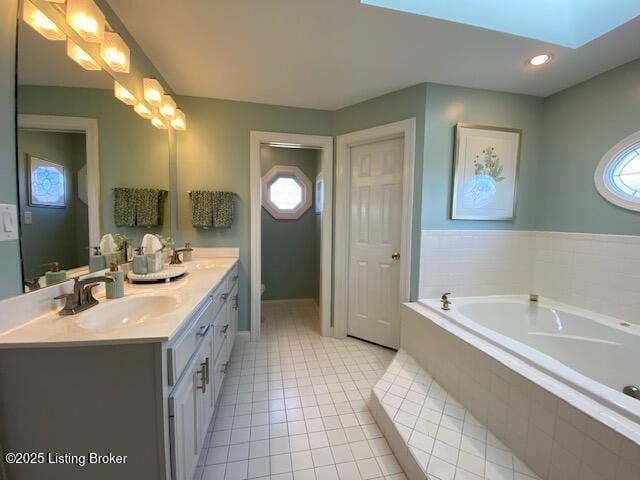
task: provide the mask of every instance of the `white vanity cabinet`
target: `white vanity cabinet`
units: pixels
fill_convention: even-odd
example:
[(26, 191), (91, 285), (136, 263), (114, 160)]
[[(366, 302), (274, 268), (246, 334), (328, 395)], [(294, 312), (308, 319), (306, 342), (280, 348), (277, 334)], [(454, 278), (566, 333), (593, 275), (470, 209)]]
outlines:
[(232, 349), (237, 329), (237, 265), (210, 295), (203, 305), (197, 310), (181, 335), (167, 349), (168, 384), (173, 386), (169, 394), (169, 422), (172, 480), (191, 480), (196, 467), (199, 454), (203, 446), (209, 424), (213, 416)]

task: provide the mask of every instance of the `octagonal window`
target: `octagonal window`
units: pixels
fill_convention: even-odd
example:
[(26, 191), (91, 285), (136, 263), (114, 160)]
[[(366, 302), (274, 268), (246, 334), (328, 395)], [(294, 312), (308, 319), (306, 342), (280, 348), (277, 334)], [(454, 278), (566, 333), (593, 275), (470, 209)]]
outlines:
[(311, 183), (304, 173), (298, 167), (292, 166), (274, 166), (262, 177), (262, 203), (264, 208), (276, 219), (297, 219), (312, 206), (312, 187)]

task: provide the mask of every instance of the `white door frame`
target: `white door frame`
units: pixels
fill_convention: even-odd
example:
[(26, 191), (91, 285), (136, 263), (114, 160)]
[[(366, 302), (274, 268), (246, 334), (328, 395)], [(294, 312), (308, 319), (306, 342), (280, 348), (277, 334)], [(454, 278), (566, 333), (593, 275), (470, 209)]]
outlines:
[(346, 134), (337, 137), (335, 232), (335, 259), (334, 282), (335, 287), (334, 304), (334, 335), (337, 339), (346, 337), (348, 330), (349, 257), (350, 253), (349, 243), (351, 171), (351, 147), (401, 137), (404, 141), (401, 241), (400, 278), (400, 302), (407, 302), (410, 297), (411, 250), (413, 204), (416, 118), (409, 119)]
[(88, 212), (89, 238), (89, 245), (98, 245), (100, 241), (100, 186), (98, 132), (98, 123), (96, 118), (49, 115), (18, 114), (18, 129), (39, 130), (57, 132), (85, 133), (86, 149)]
[(262, 191), (260, 153), (261, 145), (283, 146), (297, 148), (312, 148), (321, 150), (321, 170), (323, 174), (324, 188), (321, 231), (320, 268), (320, 291), (321, 333), (325, 336), (331, 335), (332, 261), (332, 245), (333, 157), (333, 137), (298, 134), (255, 131), (250, 131), (250, 173), (251, 223), (250, 227), (251, 239), (251, 257), (250, 274), (251, 296), (250, 306), (251, 312), (251, 341), (256, 341), (260, 339), (261, 317), (261, 225)]

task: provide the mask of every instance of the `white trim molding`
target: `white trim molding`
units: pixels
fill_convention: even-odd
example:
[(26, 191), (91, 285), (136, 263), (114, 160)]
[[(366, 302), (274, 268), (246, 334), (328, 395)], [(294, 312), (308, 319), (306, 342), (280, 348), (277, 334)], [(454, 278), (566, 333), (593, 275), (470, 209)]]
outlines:
[(85, 134), (86, 148), (87, 182), (88, 203), (89, 245), (98, 245), (100, 241), (100, 188), (99, 165), (98, 123), (96, 118), (44, 115), (18, 114), (18, 129), (38, 130), (56, 132), (77, 132)]
[(251, 341), (260, 340), (261, 330), (261, 219), (262, 197), (262, 180), (260, 160), (260, 149), (261, 145), (295, 148), (319, 149), (321, 153), (321, 169), (325, 182), (324, 186), (326, 194), (323, 200), (323, 212), (321, 220), (320, 283), (320, 315), (322, 336), (332, 335), (331, 317), (332, 291), (332, 237), (333, 223), (332, 214), (333, 146), (333, 137), (286, 133), (250, 131), (250, 212), (251, 252), (250, 277)]
[(348, 276), (349, 254), (349, 234), (351, 147), (395, 138), (403, 138), (404, 144), (401, 237), (400, 281), (399, 290), (401, 303), (410, 300), (411, 264), (411, 249), (414, 179), (416, 118), (401, 121), (337, 136), (335, 233), (334, 306), (334, 336), (338, 338), (346, 338), (348, 330)]
[[(298, 219), (311, 207), (313, 188), (311, 182), (305, 174), (297, 166), (279, 165), (274, 165), (262, 178), (262, 191), (266, 193), (262, 198), (262, 205), (275, 219), (294, 220)], [(289, 178), (294, 180), (301, 188), (301, 201), (295, 208), (288, 210), (281, 209), (271, 198), (269, 192), (270, 187), (280, 178)]]
[(619, 159), (631, 151), (640, 148), (640, 130), (626, 137), (619, 142), (606, 152), (598, 164), (594, 176), (595, 185), (597, 190), (603, 198), (613, 204), (626, 209), (634, 211), (640, 211), (640, 198), (636, 198), (624, 193), (615, 184), (612, 177)]

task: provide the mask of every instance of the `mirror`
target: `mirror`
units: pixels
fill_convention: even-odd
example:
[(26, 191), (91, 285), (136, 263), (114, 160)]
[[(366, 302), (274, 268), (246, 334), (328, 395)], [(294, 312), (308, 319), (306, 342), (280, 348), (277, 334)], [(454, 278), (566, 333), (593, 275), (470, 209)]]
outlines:
[[(169, 150), (167, 130), (157, 129), (114, 96), (114, 79), (104, 71), (87, 71), (67, 55), (67, 42), (47, 40), (23, 20), (24, 0), (20, 0), (17, 51), (17, 156), (22, 268), (24, 291), (28, 292), (90, 272), (90, 258), (104, 235), (113, 234), (117, 248), (126, 249), (127, 245), (138, 245), (146, 232), (170, 236), (168, 196), (169, 184)], [(141, 189), (152, 189), (156, 197), (143, 206), (155, 209), (143, 219), (140, 213), (131, 215), (133, 209), (143, 201), (134, 195)], [(128, 258), (120, 252), (106, 252), (121, 262)], [(116, 193), (122, 191), (130, 193), (116, 203)], [(101, 262), (93, 262), (91, 270), (99, 268)]]

